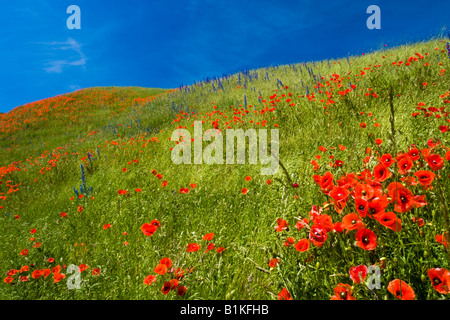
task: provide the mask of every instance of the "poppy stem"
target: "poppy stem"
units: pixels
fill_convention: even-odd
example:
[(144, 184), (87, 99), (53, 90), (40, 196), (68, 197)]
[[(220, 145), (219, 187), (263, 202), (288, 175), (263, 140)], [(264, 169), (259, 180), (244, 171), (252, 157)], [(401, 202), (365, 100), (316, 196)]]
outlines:
[(280, 160), (280, 159), (275, 156), (271, 150), (272, 157), (276, 158), (276, 159), (285, 173), (286, 176), (291, 186), (293, 186), (293, 182), (287, 170), (284, 165)]
[[(445, 242), (450, 243), (450, 232), (448, 214), (447, 205), (446, 207), (444, 195), (439, 179), (435, 179), (437, 180), (437, 185), (439, 190), (439, 194), (441, 202), (442, 211), (444, 220), (444, 226), (446, 230), (444, 233)], [(447, 248), (447, 253), (449, 260), (450, 258), (450, 249), (448, 246)]]
[(270, 270), (269, 272), (268, 270), (261, 267), (254, 261), (250, 258), (248, 257), (246, 258), (250, 261), (254, 264), (255, 264), (256, 268), (257, 269), (266, 273), (270, 274)]
[(391, 135), (391, 141), (393, 145), (393, 153), (395, 157), (397, 154), (397, 149), (395, 133), (396, 133), (395, 124), (395, 110), (393, 100), (393, 92), (392, 85), (390, 85), (389, 88), (389, 99), (390, 113)]

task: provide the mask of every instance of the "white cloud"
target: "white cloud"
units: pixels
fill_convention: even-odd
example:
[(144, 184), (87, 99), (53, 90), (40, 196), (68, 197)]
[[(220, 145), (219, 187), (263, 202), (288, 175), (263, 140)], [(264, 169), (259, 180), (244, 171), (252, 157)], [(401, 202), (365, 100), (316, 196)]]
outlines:
[(63, 56), (63, 59), (55, 59), (50, 61), (46, 63), (46, 67), (42, 68), (48, 73), (59, 73), (63, 72), (66, 67), (74, 66), (78, 66), (85, 67), (87, 59), (81, 49), (81, 45), (75, 40), (70, 37), (67, 41), (63, 42), (43, 42), (39, 44), (50, 46), (51, 50), (55, 50), (58, 57)]

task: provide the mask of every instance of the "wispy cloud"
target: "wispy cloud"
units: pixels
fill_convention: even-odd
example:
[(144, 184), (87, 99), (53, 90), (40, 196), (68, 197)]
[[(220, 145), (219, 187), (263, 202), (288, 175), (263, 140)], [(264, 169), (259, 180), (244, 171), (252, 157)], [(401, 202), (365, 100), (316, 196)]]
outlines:
[(46, 67), (42, 68), (48, 73), (62, 73), (66, 67), (74, 66), (78, 66), (85, 67), (87, 59), (82, 51), (81, 44), (75, 40), (70, 37), (67, 41), (63, 42), (45, 42), (39, 43), (43, 45), (50, 46), (51, 50), (56, 51), (56, 55), (59, 59), (54, 59), (46, 63)]

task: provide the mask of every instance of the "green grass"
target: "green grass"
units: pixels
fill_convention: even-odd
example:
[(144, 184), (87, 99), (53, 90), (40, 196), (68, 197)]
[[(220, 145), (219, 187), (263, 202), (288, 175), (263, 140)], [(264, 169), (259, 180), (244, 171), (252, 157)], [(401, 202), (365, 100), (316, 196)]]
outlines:
[[(308, 218), (313, 205), (322, 206), (332, 198), (323, 193), (311, 177), (331, 171), (336, 181), (345, 173), (358, 173), (367, 168), (372, 171), (382, 154), (408, 150), (412, 143), (420, 149), (428, 148), (428, 139), (439, 139), (443, 145), (433, 151), (444, 156), (449, 145), (448, 132), (442, 133), (439, 128), (447, 123), (447, 116), (437, 117), (412, 116), (420, 102), (438, 108), (446, 106), (450, 63), (445, 50), (445, 41), (439, 39), (342, 59), (264, 68), (171, 90), (136, 88), (91, 88), (20, 107), (0, 117), (1, 175), (0, 191), (6, 199), (0, 201), (0, 238), (3, 248), (0, 254), (0, 270), (5, 273), (28, 265), (30, 270), (12, 275), (13, 282), (0, 284), (0, 298), (5, 299), (275, 299), (284, 286), (294, 299), (330, 299), (339, 283), (349, 283), (356, 299), (396, 299), (386, 288), (393, 279), (402, 279), (414, 289), (416, 299), (449, 299), (433, 288), (427, 274), (429, 268), (449, 268), (448, 252), (434, 237), (449, 229), (443, 210), (448, 206), (447, 194), (450, 190), (448, 160), (432, 184), (433, 190), (423, 190), (420, 185), (408, 187), (415, 195), (425, 194), (428, 205), (396, 215), (402, 220), (402, 231), (394, 232), (373, 219), (363, 218), (367, 228), (376, 232), (378, 243), (376, 250), (366, 251), (355, 245), (355, 231), (330, 232), (322, 248), (311, 245), (307, 253), (282, 245), (288, 237), (308, 238), (307, 227), (299, 231), (294, 227), (299, 218)], [(172, 132), (180, 126), (189, 130), (194, 138), (192, 124), (197, 120), (204, 121), (203, 130), (211, 128), (216, 120), (220, 129), (279, 129), (281, 169), (273, 176), (260, 175), (261, 164), (174, 164), (171, 160)], [(182, 297), (172, 291), (165, 295), (160, 291), (164, 282), (174, 278), (173, 272), (157, 276), (156, 283), (146, 286), (143, 282), (165, 256), (171, 259), (173, 267), (187, 270), (179, 285), (188, 288)], [(364, 284), (354, 284), (349, 276), (350, 266), (369, 265), (386, 263), (381, 275), (381, 289), (370, 291)], [(82, 264), (90, 266), (81, 275), (81, 289), (69, 289), (67, 267)], [(53, 284), (53, 275), (32, 279), (32, 271), (58, 266), (67, 278)], [(72, 187), (80, 190), (82, 164), (85, 169), (86, 185), (94, 191), (78, 200)], [(328, 206), (333, 223), (341, 221), (343, 216), (354, 211), (354, 201), (350, 200), (341, 215)], [(153, 236), (144, 236), (140, 227), (154, 219), (162, 223)], [(201, 237), (214, 232), (213, 244), (226, 249), (220, 253), (214, 250), (204, 253), (208, 242)], [(394, 163), (392, 177), (382, 183), (382, 190), (401, 177)], [(275, 232), (278, 217), (288, 221), (289, 230)], [(413, 166), (410, 176), (423, 164), (423, 170), (430, 170), (423, 158)], [(202, 248), (196, 252), (186, 252), (189, 243), (198, 243)], [(367, 148), (372, 148), (374, 157), (364, 166)], [(280, 258), (280, 263), (274, 268), (268, 267), (271, 258)], [(420, 227), (412, 221), (413, 217), (424, 219), (425, 225)], [(424, 57), (405, 65), (409, 57), (417, 57), (418, 52)], [(344, 161), (342, 167), (329, 167), (336, 160)], [(337, 93), (350, 88), (350, 84), (357, 86), (345, 95)], [(92, 274), (94, 267), (102, 271), (97, 277)], [(321, 166), (315, 172), (312, 159)], [(21, 256), (21, 249), (28, 249), (28, 255)], [(180, 188), (188, 188), (190, 193), (180, 193)], [(128, 190), (127, 195), (119, 195), (118, 190)], [(379, 147), (375, 142), (376, 138), (384, 140)], [(28, 276), (28, 281), (21, 281), (19, 276)], [(391, 110), (389, 90), (393, 93)], [(392, 203), (385, 211), (394, 211)], [(403, 60), (402, 66), (391, 64)], [(290, 181), (299, 185), (293, 189)], [(247, 194), (240, 193), (245, 186)]]

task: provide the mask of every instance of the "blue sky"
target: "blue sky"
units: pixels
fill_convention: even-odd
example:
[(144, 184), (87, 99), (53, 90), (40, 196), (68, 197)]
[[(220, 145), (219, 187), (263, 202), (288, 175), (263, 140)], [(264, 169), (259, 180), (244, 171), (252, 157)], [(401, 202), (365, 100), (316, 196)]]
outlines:
[[(356, 55), (378, 49), (386, 44), (390, 47), (414, 41), (425, 40), (438, 35), (445, 26), (450, 30), (450, 0), (431, 1), (401, 0), (392, 1), (306, 0), (213, 0), (156, 1), (152, 0), (103, 1), (93, 0), (16, 0), (2, 2), (0, 10), (0, 57), (1, 65), (0, 112), (5, 112), (23, 104), (83, 88), (97, 86), (134, 86), (170, 88), (191, 84), (209, 77), (231, 74), (246, 69)], [(369, 30), (365, 24), (370, 15), (365, 12), (369, 5), (378, 5), (381, 10), (381, 29)], [(81, 10), (81, 29), (68, 29), (66, 23), (70, 15), (66, 11), (70, 5), (77, 5)]]

